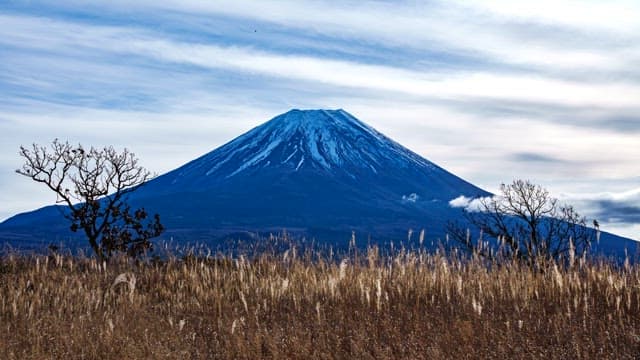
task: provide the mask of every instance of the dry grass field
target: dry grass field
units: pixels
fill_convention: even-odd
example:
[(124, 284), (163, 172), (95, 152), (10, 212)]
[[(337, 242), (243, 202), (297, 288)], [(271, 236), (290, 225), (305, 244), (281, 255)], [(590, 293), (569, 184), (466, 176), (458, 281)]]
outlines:
[(324, 256), (311, 252), (297, 255), (294, 248), (284, 253), (242, 257), (221, 256), (170, 258), (164, 261), (132, 263), (122, 259), (103, 265), (90, 258), (54, 256), (4, 256), (0, 261), (0, 359), (133, 359), (148, 358), (235, 359), (284, 358), (307, 359), (636, 359), (640, 357), (640, 268), (636, 265), (616, 266), (605, 263), (576, 260), (573, 266), (548, 265), (543, 269), (532, 269), (514, 262), (487, 264), (477, 259), (451, 260), (457, 257), (402, 250), (391, 256), (380, 256), (375, 246), (365, 253), (351, 254), (348, 258)]

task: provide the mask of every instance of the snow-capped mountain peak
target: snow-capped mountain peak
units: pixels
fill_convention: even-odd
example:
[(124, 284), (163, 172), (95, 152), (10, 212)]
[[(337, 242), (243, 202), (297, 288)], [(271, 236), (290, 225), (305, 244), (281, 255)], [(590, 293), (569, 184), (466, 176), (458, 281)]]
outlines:
[(282, 166), (292, 172), (296, 172), (306, 169), (313, 169), (333, 172), (352, 169), (349, 176), (354, 177), (358, 173), (365, 172), (376, 174), (392, 163), (406, 167), (407, 163), (431, 168), (433, 164), (406, 149), (357, 119), (346, 111), (340, 110), (292, 110), (273, 119), (239, 137), (204, 157), (198, 167), (208, 163), (209, 167), (204, 172), (205, 176), (230, 178), (247, 171), (253, 171), (272, 166)]
[(431, 201), (447, 201), (463, 194), (470, 196), (486, 193), (413, 152), (405, 148), (343, 110), (300, 110), (294, 109), (275, 117), (209, 153), (151, 182), (151, 188), (164, 184), (158, 191), (199, 191), (241, 186), (255, 188), (265, 186), (256, 182), (271, 182), (273, 186), (289, 186), (288, 190), (303, 194), (311, 189), (325, 190), (336, 184), (346, 191), (367, 184), (369, 193), (360, 196), (383, 196), (405, 204), (419, 204)]

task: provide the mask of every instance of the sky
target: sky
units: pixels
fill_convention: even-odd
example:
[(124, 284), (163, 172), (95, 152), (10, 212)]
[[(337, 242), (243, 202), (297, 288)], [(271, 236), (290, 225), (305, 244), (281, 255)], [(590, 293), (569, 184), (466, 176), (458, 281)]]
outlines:
[(14, 172), (23, 163), (18, 154), (19, 145), (48, 144), (55, 138), (89, 146), (111, 145), (132, 150), (146, 168), (160, 175), (216, 148), (248, 130), (290, 109), (342, 108), (408, 148), (478, 186), (493, 192), (514, 179), (527, 179), (550, 190), (552, 195), (574, 205), (579, 213), (600, 222), (601, 228), (640, 241), (640, 1), (477, 0), (409, 1), (177, 1), (73, 1), (1, 1), (0, 7), (0, 221), (12, 215), (54, 203), (54, 194)]

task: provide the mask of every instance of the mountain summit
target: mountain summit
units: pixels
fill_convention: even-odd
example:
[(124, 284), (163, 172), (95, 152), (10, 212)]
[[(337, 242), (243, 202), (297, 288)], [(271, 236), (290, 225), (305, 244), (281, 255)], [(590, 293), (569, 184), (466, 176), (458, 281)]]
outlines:
[(343, 110), (291, 110), (257, 127), (215, 150), (153, 181), (152, 184), (162, 184), (160, 191), (198, 191), (217, 186), (245, 181), (248, 176), (256, 181), (255, 186), (260, 186), (261, 180), (278, 178), (283, 181), (313, 177), (320, 188), (325, 181), (332, 180), (344, 183), (356, 182), (362, 187), (362, 181), (372, 182), (373, 188), (384, 187), (386, 192), (396, 189), (399, 200), (406, 194), (415, 194), (424, 198), (446, 200), (463, 194), (468, 196), (483, 195), (487, 193), (460, 179), (388, 138)]
[[(451, 208), (447, 202), (461, 195), (468, 197), (487, 196), (487, 192), (461, 179), (395, 142), (343, 110), (292, 110), (270, 120), (203, 156), (152, 180), (132, 194), (131, 201), (161, 215), (169, 237), (189, 241), (208, 241), (244, 231), (270, 232), (285, 229), (303, 232), (320, 240), (334, 236), (347, 239), (353, 230), (369, 236), (388, 239), (399, 234), (405, 234), (409, 228), (425, 228), (434, 236), (442, 237), (446, 221), (460, 218), (460, 210)], [(12, 234), (37, 231), (41, 237), (52, 231), (61, 236), (67, 225), (50, 206), (31, 213), (19, 215), (0, 225), (0, 239), (8, 228)]]
[(292, 110), (250, 131), (195, 162), (197, 164), (209, 163), (213, 165), (204, 175), (209, 176), (223, 176), (228, 179), (243, 172), (272, 166), (279, 167), (283, 170), (295, 172), (306, 169), (321, 170), (330, 175), (346, 175), (353, 178), (359, 174), (369, 173), (376, 174), (392, 163), (405, 168), (411, 165), (431, 168), (432, 164), (394, 142), (343, 110)]

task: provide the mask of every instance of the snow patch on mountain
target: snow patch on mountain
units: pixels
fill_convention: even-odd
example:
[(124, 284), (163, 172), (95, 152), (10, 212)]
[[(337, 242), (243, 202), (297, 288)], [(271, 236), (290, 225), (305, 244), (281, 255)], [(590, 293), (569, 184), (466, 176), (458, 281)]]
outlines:
[(304, 162), (304, 156), (302, 157), (301, 158), (296, 167), (295, 171), (298, 171), (300, 167), (301, 167)]
[(231, 171), (226, 170), (225, 177), (229, 178), (254, 167), (259, 168), (261, 164), (269, 161), (282, 164), (291, 164), (291, 169), (299, 170), (305, 161), (309, 162), (309, 166), (327, 171), (350, 168), (378, 175), (378, 170), (390, 164), (399, 164), (404, 167), (409, 163), (426, 168), (434, 168), (433, 164), (404, 148), (354, 117), (345, 111), (341, 110), (293, 110), (277, 117), (224, 146), (215, 158), (210, 159), (214, 165), (206, 172), (207, 177), (228, 166), (234, 167)]
[(298, 151), (298, 147), (295, 147), (294, 151), (283, 161), (281, 163), (283, 164), (288, 162)]
[(282, 139), (276, 139), (272, 142), (267, 144), (267, 146), (261, 150), (258, 154), (249, 159), (244, 161), (243, 165), (226, 177), (231, 177), (242, 171), (247, 168), (254, 165), (267, 158), (271, 153), (280, 143)]
[(403, 195), (402, 198), (403, 201), (408, 202), (414, 203), (417, 202), (420, 197), (419, 195), (415, 193), (412, 193), (408, 195)]

